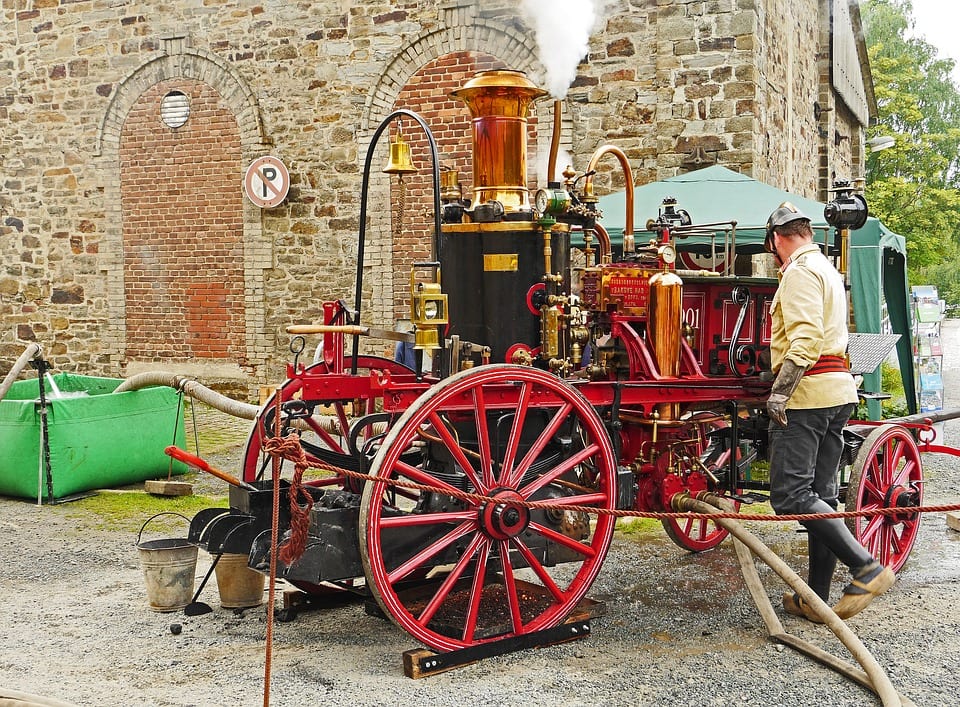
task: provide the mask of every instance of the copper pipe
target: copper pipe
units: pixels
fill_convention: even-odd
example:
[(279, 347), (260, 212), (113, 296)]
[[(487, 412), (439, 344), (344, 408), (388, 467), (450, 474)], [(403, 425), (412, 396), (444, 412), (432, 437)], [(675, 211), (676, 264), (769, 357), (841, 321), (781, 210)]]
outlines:
[(562, 100), (555, 100), (553, 106), (554, 106), (553, 121), (553, 130), (550, 150), (547, 169), (547, 183), (556, 181), (556, 165), (559, 149), (561, 130)]
[(608, 231), (601, 224), (597, 223), (594, 227), (598, 242), (600, 252), (598, 262), (601, 264), (610, 263), (612, 260), (612, 246), (610, 237)]
[(593, 189), (593, 176), (600, 158), (609, 152), (617, 157), (624, 174), (626, 201), (626, 212), (624, 234), (624, 242), (631, 240), (634, 234), (634, 191), (632, 171), (628, 161), (622, 150), (616, 146), (608, 144), (597, 149), (591, 158), (587, 168), (584, 188), (585, 200), (595, 200)]

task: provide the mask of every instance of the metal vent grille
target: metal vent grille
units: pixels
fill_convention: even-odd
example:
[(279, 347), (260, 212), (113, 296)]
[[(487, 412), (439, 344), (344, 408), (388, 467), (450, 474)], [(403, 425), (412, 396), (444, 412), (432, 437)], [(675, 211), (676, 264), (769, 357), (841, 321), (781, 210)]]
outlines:
[(179, 91), (171, 91), (162, 98), (160, 109), (160, 116), (163, 123), (169, 127), (175, 129), (184, 125), (188, 120), (190, 113), (190, 107), (188, 97), (183, 93)]

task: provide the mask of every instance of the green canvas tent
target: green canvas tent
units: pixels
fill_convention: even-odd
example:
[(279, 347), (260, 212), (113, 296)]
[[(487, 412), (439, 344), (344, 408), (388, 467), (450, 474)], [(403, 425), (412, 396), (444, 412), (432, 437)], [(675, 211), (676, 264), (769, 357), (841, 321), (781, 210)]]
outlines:
[[(811, 218), (815, 230), (829, 227), (823, 216), (824, 204), (785, 191), (719, 165), (716, 165), (637, 187), (634, 192), (634, 220), (639, 241), (642, 227), (648, 220), (657, 218), (664, 198), (673, 196), (677, 201), (677, 208), (687, 210), (695, 224), (703, 224), (736, 221), (735, 234), (738, 252), (761, 251), (767, 217), (782, 202), (789, 201)], [(851, 233), (850, 281), (856, 331), (862, 333), (881, 333), (882, 305), (886, 301), (892, 332), (901, 335), (896, 347), (908, 408), (916, 413), (916, 392), (913, 373), (909, 292), (906, 271), (906, 247), (904, 238), (891, 232), (876, 218), (869, 217), (865, 226)], [(600, 198), (598, 207), (603, 215), (601, 221), (616, 246), (622, 242), (625, 219), (625, 193), (619, 192)], [(879, 372), (865, 375), (864, 389), (871, 392), (880, 392)]]

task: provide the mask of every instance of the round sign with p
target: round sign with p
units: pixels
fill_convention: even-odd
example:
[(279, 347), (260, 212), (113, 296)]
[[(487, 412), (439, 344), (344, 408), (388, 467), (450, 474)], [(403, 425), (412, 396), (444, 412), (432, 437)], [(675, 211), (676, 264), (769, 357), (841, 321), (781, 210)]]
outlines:
[(288, 170), (280, 159), (272, 156), (264, 156), (258, 158), (251, 163), (246, 172), (244, 180), (245, 193), (252, 203), (262, 208), (269, 208), (279, 205), (288, 195), (290, 179)]

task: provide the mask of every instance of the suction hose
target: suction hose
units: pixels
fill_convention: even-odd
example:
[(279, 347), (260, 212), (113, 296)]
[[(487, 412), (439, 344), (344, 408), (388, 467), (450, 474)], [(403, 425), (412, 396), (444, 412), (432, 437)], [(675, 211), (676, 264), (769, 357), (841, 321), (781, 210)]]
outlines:
[[(193, 380), (177, 374), (157, 371), (138, 374), (123, 381), (113, 392), (124, 392), (152, 386), (167, 386), (181, 391), (185, 394), (231, 416), (243, 419), (254, 420), (261, 411), (260, 407), (229, 398), (212, 390)], [(303, 430), (308, 430), (317, 425), (331, 434), (341, 434), (341, 426), (339, 418), (329, 415), (319, 415), (313, 417), (312, 423), (297, 418), (290, 422), (291, 426)], [(365, 427), (369, 435), (381, 435), (386, 429), (385, 423), (376, 423)]]
[(2, 400), (22, 370), (28, 365), (29, 361), (40, 356), (42, 352), (41, 347), (35, 343), (30, 343), (17, 360), (0, 385), (0, 400)]
[(152, 386), (167, 386), (181, 391), (188, 396), (234, 417), (251, 420), (255, 419), (259, 411), (258, 406), (234, 400), (212, 390), (193, 380), (183, 376), (167, 372), (155, 371), (135, 375), (122, 382), (114, 392), (118, 393), (135, 390)]
[[(748, 590), (755, 602), (771, 638), (806, 654), (876, 693), (885, 707), (916, 707), (908, 698), (899, 695), (880, 665), (858, 638), (821, 598), (782, 560), (739, 523), (731, 519), (717, 518), (713, 521), (728, 531), (734, 538), (734, 544)], [(800, 638), (786, 632), (777, 616), (763, 587), (750, 552), (757, 556), (781, 577), (823, 621), (863, 667), (862, 671)], [(700, 513), (715, 513), (735, 510), (728, 501), (714, 494), (702, 493), (696, 498), (680, 495), (674, 497), (673, 505), (676, 510)]]

